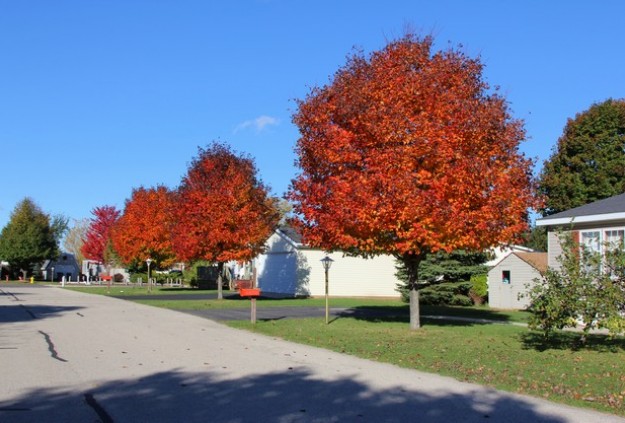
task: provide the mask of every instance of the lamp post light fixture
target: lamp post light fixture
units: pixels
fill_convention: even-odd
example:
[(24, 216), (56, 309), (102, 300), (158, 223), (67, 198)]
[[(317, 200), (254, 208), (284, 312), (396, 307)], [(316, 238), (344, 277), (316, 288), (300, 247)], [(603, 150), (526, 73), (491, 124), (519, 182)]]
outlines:
[(151, 291), (151, 285), (150, 270), (150, 266), (152, 262), (152, 260), (151, 258), (147, 258), (146, 261), (148, 269), (147, 276), (148, 277), (147, 284), (147, 288), (149, 294)]
[(329, 325), (329, 280), (328, 276), (329, 270), (334, 260), (332, 260), (327, 254), (323, 259), (319, 260), (323, 263), (322, 264), (325, 271), (325, 323)]

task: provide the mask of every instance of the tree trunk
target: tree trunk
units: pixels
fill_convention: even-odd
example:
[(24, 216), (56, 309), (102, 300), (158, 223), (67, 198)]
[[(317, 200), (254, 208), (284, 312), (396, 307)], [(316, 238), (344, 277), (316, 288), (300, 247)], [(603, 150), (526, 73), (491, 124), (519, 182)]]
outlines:
[(419, 296), (419, 292), (415, 285), (410, 291), (410, 329), (415, 330), (420, 328), (420, 319)]
[(223, 297), (222, 276), (224, 264), (223, 262), (219, 262), (218, 265), (217, 289), (218, 291), (217, 299), (222, 301)]
[(419, 255), (409, 254), (404, 254), (401, 259), (407, 272), (408, 276), (409, 301), (410, 309), (410, 329), (415, 330), (420, 328), (420, 311), (419, 302), (418, 279), (418, 268), (423, 257)]

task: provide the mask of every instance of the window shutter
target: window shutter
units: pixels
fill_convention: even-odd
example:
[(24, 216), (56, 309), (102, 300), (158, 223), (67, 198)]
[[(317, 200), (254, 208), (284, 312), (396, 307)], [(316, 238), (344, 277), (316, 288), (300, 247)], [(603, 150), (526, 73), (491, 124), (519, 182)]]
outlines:
[(573, 242), (572, 245), (574, 255), (578, 258), (580, 257), (580, 231), (576, 230), (575, 231), (571, 231), (571, 237)]

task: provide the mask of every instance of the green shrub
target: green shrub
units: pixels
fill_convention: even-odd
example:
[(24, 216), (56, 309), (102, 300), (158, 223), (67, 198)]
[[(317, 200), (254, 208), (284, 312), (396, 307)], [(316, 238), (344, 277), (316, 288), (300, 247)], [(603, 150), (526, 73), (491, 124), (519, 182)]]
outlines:
[(446, 283), (434, 284), (420, 290), (420, 303), (426, 305), (459, 305), (463, 306), (472, 305), (472, 301), (469, 297), (469, 292), (471, 288), (471, 284), (468, 282), (448, 282)]
[(188, 283), (192, 287), (198, 287), (198, 282), (197, 275), (198, 267), (203, 266), (210, 266), (211, 262), (203, 260), (199, 260), (194, 262), (189, 266), (188, 265), (182, 273), (183, 280)]
[(458, 306), (463, 306), (465, 307), (474, 305), (472, 300), (469, 296), (456, 294), (454, 295), (453, 295), (452, 299), (449, 305)]
[[(479, 302), (481, 298), (486, 296), (487, 287), (485, 276), (487, 269), (483, 264), (489, 258), (487, 253), (471, 253), (459, 250), (448, 253), (439, 252), (428, 255), (419, 267), (420, 303), (425, 304), (450, 305), (470, 305), (474, 302)], [(396, 276), (401, 282), (396, 285), (396, 289), (401, 295), (403, 301), (409, 302), (409, 292), (407, 286), (408, 275), (402, 262), (398, 261), (396, 267)], [(484, 275), (483, 295), (479, 296), (471, 291), (472, 285), (468, 280), (472, 279), (474, 275)]]
[(477, 274), (470, 277), (471, 288), (469, 294), (469, 296), (475, 305), (480, 305), (488, 301), (488, 291), (487, 274)]
[(140, 277), (143, 283), (146, 283), (148, 279), (147, 276), (147, 272), (138, 272), (136, 273), (132, 273), (130, 277), (130, 281), (134, 283), (136, 283)]

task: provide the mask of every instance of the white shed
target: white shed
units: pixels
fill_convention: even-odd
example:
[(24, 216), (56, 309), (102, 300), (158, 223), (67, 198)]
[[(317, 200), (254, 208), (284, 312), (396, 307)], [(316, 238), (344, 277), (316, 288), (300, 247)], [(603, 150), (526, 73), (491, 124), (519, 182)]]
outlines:
[(547, 253), (512, 252), (491, 269), (488, 273), (488, 285), (489, 305), (494, 308), (507, 309), (526, 309), (529, 305), (529, 300), (527, 297), (519, 298), (519, 294), (527, 292), (527, 286), (533, 284), (535, 279), (540, 279), (547, 268)]
[[(275, 231), (266, 243), (266, 252), (255, 259), (258, 287), (265, 293), (305, 296), (321, 296), (325, 294), (325, 275), (321, 260), (327, 254), (321, 250), (307, 247), (301, 243), (301, 237), (292, 228), (284, 227)], [(400, 297), (395, 286), (400, 282), (395, 276), (396, 270), (394, 257), (386, 255), (368, 259), (344, 256), (339, 252), (328, 254), (334, 261), (329, 271), (329, 296), (377, 297)]]

